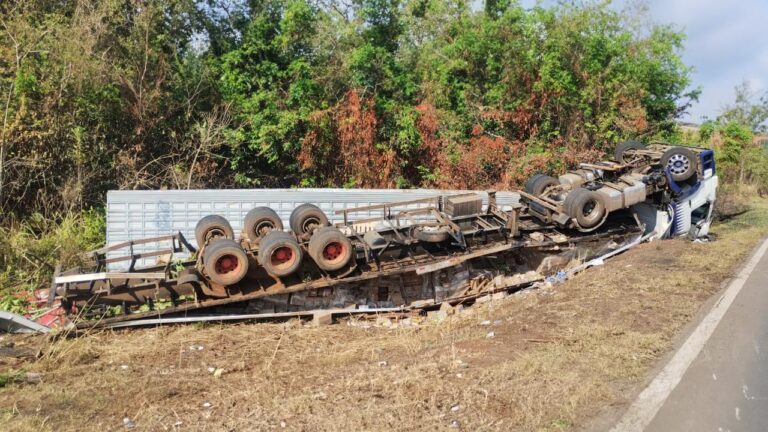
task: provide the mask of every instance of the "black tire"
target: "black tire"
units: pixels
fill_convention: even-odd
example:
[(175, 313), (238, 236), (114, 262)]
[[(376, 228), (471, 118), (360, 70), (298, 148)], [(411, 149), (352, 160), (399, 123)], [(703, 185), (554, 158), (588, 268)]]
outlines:
[(199, 283), (200, 279), (197, 272), (192, 269), (188, 268), (179, 272), (176, 279), (178, 284), (180, 285), (192, 283)]
[(250, 242), (254, 243), (262, 239), (268, 232), (275, 231), (283, 231), (283, 222), (275, 211), (268, 207), (256, 207), (248, 212), (245, 217), (243, 227), (243, 233)]
[(205, 273), (210, 280), (218, 284), (226, 286), (232, 285), (241, 281), (247, 273), (249, 265), (247, 256), (245, 252), (234, 240), (228, 239), (216, 239), (205, 248), (203, 258)]
[(294, 209), (289, 219), (290, 226), (294, 233), (300, 238), (304, 240), (308, 239), (312, 232), (317, 228), (325, 227), (330, 225), (325, 213), (319, 208), (312, 204), (303, 204)]
[(697, 171), (698, 165), (696, 154), (688, 148), (682, 147), (674, 147), (666, 150), (661, 159), (661, 164), (664, 170), (669, 170), (671, 176), (674, 181), (679, 182), (686, 181), (695, 175)]
[(599, 193), (583, 188), (577, 188), (568, 193), (563, 204), (566, 214), (571, 218), (575, 219), (580, 228), (587, 229), (593, 228), (601, 224), (604, 219), (606, 212), (606, 206), (602, 197)]
[(527, 181), (524, 190), (528, 193), (535, 196), (539, 196), (549, 187), (559, 185), (559, 181), (555, 178), (547, 175), (541, 174), (535, 174)]
[(448, 227), (442, 226), (436, 227), (422, 226), (416, 225), (412, 231), (412, 236), (419, 241), (430, 243), (439, 243), (444, 242), (452, 238)]
[(271, 231), (264, 236), (261, 240), (257, 254), (260, 265), (270, 274), (274, 276), (281, 277), (289, 276), (298, 270), (301, 265), (303, 254), (302, 250), (295, 238), (286, 232), (278, 231)]
[(631, 140), (619, 143), (616, 147), (614, 156), (616, 161), (620, 163), (627, 163), (624, 159), (624, 154), (629, 150), (637, 150), (645, 148), (645, 144), (638, 141)]
[(229, 222), (224, 217), (217, 215), (208, 215), (199, 220), (195, 228), (195, 236), (198, 248), (202, 248), (206, 242), (216, 238), (234, 239), (234, 232)]
[(320, 269), (327, 271), (335, 271), (340, 269), (347, 265), (352, 257), (354, 251), (351, 241), (340, 231), (335, 228), (327, 227), (314, 232), (309, 241), (308, 250), (310, 255)]

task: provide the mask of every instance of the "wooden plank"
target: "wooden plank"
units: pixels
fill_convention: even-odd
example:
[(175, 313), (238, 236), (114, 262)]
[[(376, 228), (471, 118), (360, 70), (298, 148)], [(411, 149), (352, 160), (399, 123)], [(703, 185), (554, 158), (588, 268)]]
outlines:
[(175, 235), (166, 235), (164, 236), (154, 237), (145, 239), (128, 241), (112, 245), (92, 251), (86, 253), (86, 256), (91, 256), (94, 254), (102, 254), (134, 245), (137, 245), (165, 241), (175, 239)]
[(133, 255), (129, 255), (112, 258), (101, 261), (106, 264), (117, 262), (130, 260), (134, 259), (138, 260), (139, 259), (150, 257), (160, 256), (175, 253), (174, 249), (161, 249), (163, 250), (151, 251), (153, 252), (138, 253)]
[(455, 266), (465, 261), (483, 256), (508, 250), (516, 246), (514, 243), (508, 243), (487, 249), (455, 257), (432, 264), (417, 267), (415, 273), (419, 275), (432, 272), (446, 268)]
[(537, 197), (527, 193), (523, 191), (517, 191), (521, 196), (526, 198), (551, 210), (555, 212), (559, 212), (558, 208), (545, 201), (542, 200)]

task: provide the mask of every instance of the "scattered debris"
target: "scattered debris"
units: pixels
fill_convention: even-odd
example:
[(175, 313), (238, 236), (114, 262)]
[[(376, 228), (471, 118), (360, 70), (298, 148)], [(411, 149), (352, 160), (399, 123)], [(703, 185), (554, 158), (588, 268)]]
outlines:
[(556, 274), (552, 276), (548, 276), (545, 280), (546, 283), (552, 284), (556, 284), (564, 282), (567, 278), (567, 274), (566, 272), (561, 270), (556, 273)]
[(0, 332), (17, 333), (49, 333), (50, 328), (20, 315), (5, 311), (0, 311)]
[(124, 417), (123, 419), (123, 423), (126, 429), (133, 429), (136, 427), (136, 423), (131, 419), (128, 417)]
[(476, 304), (480, 304), (490, 302), (492, 299), (491, 295), (486, 295), (476, 299), (475, 302)]
[(42, 374), (38, 373), (27, 372), (25, 375), (25, 379), (27, 383), (34, 384), (38, 384), (42, 382)]
[(460, 359), (456, 359), (455, 362), (456, 366), (460, 368), (468, 368), (469, 366), (469, 364)]
[(329, 325), (333, 323), (333, 316), (331, 312), (325, 312), (321, 311), (314, 314), (313, 317), (313, 325), (317, 327), (323, 326), (325, 325)]
[(411, 303), (411, 307), (416, 308), (422, 308), (428, 306), (434, 305), (436, 300), (432, 299), (427, 299), (425, 300), (419, 300), (412, 302)]

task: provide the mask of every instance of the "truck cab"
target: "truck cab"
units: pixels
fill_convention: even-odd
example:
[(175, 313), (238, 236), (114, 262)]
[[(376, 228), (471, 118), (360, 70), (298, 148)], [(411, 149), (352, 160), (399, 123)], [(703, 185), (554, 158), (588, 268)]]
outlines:
[(543, 222), (555, 224), (583, 232), (590, 232), (600, 227), (611, 213), (624, 209), (631, 209), (650, 231), (661, 237), (678, 236), (702, 237), (708, 234), (712, 218), (718, 180), (715, 171), (714, 153), (711, 149), (676, 146), (660, 143), (646, 145), (636, 141), (628, 141), (617, 145), (613, 160), (594, 163), (583, 163), (577, 168), (555, 178), (538, 173), (530, 178), (521, 194), (521, 200), (528, 205), (529, 213)]

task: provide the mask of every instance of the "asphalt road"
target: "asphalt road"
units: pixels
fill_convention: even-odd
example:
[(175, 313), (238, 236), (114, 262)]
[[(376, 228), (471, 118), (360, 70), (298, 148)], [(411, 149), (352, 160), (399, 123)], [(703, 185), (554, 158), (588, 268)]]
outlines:
[(743, 287), (700, 352), (645, 430), (647, 432), (707, 432), (768, 431), (768, 253), (766, 253), (748, 277)]

